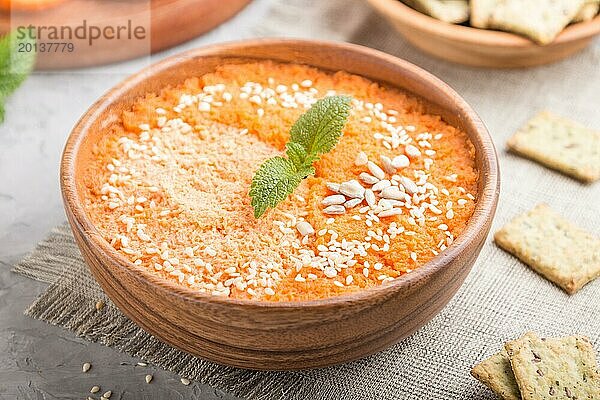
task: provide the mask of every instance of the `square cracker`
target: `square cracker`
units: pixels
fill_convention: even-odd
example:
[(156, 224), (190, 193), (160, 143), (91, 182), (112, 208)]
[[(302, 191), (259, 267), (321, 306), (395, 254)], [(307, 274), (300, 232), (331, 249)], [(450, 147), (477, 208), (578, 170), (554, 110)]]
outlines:
[(499, 397), (503, 400), (521, 400), (520, 392), (512, 370), (507, 352), (505, 349), (495, 354), (473, 367), (471, 374), (477, 379), (488, 387)]
[(488, 28), (490, 19), (495, 9), (504, 0), (470, 0), (470, 25), (474, 27), (481, 28)]
[(461, 23), (467, 21), (469, 18), (469, 5), (468, 0), (402, 0), (408, 5), (421, 12), (439, 20), (451, 23)]
[(536, 161), (546, 166), (585, 182), (590, 183), (600, 178), (600, 133), (586, 128), (575, 122), (554, 115), (548, 112), (540, 112), (516, 132), (507, 142), (508, 148), (518, 154)]
[(570, 294), (574, 294), (586, 284), (600, 275), (600, 240), (561, 217), (546, 204), (540, 204), (530, 211), (515, 218), (494, 234), (495, 242), (502, 248), (517, 257), (537, 272), (556, 284)]
[(489, 27), (503, 30), (523, 35), (531, 39), (540, 44), (547, 44), (553, 41), (558, 34), (570, 23), (583, 5), (585, 0), (504, 0), (496, 6), (489, 20)]
[(600, 0), (587, 0), (578, 12), (572, 21), (573, 23), (582, 22), (588, 21), (592, 19), (597, 15), (600, 10)]
[[(504, 347), (501, 351), (491, 356), (478, 364), (472, 369), (471, 373), (474, 377), (487, 386), (499, 397), (503, 400), (521, 400), (521, 393), (514, 375), (507, 350)], [(552, 343), (559, 344), (561, 339), (547, 339), (547, 343)]]
[(597, 370), (595, 351), (588, 339), (582, 336), (573, 336), (547, 341), (530, 332), (526, 334), (521, 338), (506, 344), (505, 348), (508, 354), (515, 379), (519, 387), (523, 400), (567, 399), (600, 399), (600, 376)]

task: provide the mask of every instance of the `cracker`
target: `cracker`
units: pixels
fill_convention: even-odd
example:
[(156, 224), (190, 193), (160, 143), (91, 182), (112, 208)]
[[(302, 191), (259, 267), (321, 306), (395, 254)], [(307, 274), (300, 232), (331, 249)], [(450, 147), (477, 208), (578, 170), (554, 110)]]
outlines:
[(553, 41), (556, 36), (568, 25), (579, 11), (585, 0), (505, 0), (496, 6), (489, 21), (489, 27), (503, 30), (523, 35), (531, 39), (540, 44), (547, 44)]
[(471, 374), (477, 379), (488, 387), (499, 397), (503, 400), (521, 400), (520, 392), (512, 370), (508, 354), (504, 348), (503, 350), (495, 354), (473, 367)]
[(597, 15), (600, 10), (600, 0), (587, 0), (583, 6), (580, 9), (572, 21), (573, 23), (582, 22), (588, 21), (593, 19)]
[(467, 0), (404, 0), (404, 2), (413, 8), (434, 18), (451, 23), (461, 23), (467, 21), (469, 18), (469, 4)]
[(531, 332), (519, 339), (504, 345), (510, 360), (511, 366), (523, 400), (564, 399), (600, 399), (600, 376), (597, 371), (595, 351), (587, 338), (580, 336), (572, 336), (547, 342)]
[(600, 179), (600, 133), (589, 129), (575, 122), (554, 115), (548, 112), (540, 112), (516, 132), (507, 142), (508, 148), (518, 154), (587, 183)]
[(534, 270), (563, 289), (570, 294), (574, 294), (586, 284), (600, 275), (600, 240), (561, 217), (546, 204), (540, 204), (530, 211), (515, 218), (494, 234), (495, 242), (502, 248), (517, 257)]
[(494, 10), (503, 0), (470, 0), (470, 25), (474, 27), (481, 28), (488, 28), (489, 21), (492, 15)]

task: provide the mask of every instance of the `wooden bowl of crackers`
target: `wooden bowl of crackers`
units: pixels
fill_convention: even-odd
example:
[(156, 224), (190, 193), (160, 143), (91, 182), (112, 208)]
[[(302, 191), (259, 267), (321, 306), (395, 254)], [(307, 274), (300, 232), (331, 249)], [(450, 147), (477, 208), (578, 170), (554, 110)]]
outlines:
[(478, 67), (505, 68), (527, 67), (551, 63), (565, 58), (585, 48), (600, 31), (600, 2), (593, 0), (542, 1), (516, 0), (504, 1), (464, 0), (449, 2), (434, 0), (367, 0), (370, 4), (394, 26), (412, 45), (429, 54), (448, 61)]

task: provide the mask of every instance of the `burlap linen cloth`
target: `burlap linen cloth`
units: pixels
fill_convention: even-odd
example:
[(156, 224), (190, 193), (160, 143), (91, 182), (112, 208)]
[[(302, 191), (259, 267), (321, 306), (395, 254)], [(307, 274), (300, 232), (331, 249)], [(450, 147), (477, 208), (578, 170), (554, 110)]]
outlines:
[[(64, 225), (57, 228), (27, 257), (14, 268), (17, 272), (51, 284), (26, 312), (30, 316), (72, 330), (75, 334), (142, 358), (156, 365), (244, 398), (265, 399), (494, 399), (494, 395), (468, 375), (472, 365), (498, 350), (504, 342), (531, 329), (548, 336), (576, 333), (587, 334), (600, 350), (600, 281), (592, 283), (575, 296), (569, 296), (496, 247), (489, 237), (473, 270), (458, 293), (438, 316), (409, 338), (378, 354), (349, 364), (317, 370), (290, 372), (255, 372), (216, 365), (171, 348), (146, 333), (121, 314), (103, 293), (84, 264), (68, 227)], [(475, 108), (489, 128), (498, 149), (502, 178), (501, 197), (493, 229), (497, 229), (510, 218), (540, 202), (546, 202), (572, 221), (600, 236), (600, 183), (587, 186), (506, 152), (505, 141), (519, 126), (540, 109), (548, 109), (600, 130), (600, 47), (598, 43), (570, 59), (554, 65), (524, 70), (503, 70), (475, 69), (449, 64), (429, 57), (412, 48), (361, 1), (273, 1), (267, 17), (246, 36), (297, 36), (345, 40), (377, 48), (420, 65), (449, 83)], [(94, 304), (101, 299), (107, 304), (102, 312), (95, 312)]]

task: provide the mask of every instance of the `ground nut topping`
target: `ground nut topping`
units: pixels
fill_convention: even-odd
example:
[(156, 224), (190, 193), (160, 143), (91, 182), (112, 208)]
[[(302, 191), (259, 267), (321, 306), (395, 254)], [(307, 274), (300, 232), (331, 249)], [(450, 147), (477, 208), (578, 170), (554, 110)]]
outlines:
[[(110, 126), (94, 151), (84, 178), (86, 210), (105, 239), (130, 262), (147, 268), (150, 272), (197, 291), (217, 296), (274, 301), (311, 299), (333, 296), (385, 283), (414, 270), (447, 248), (464, 228), (474, 208), (477, 173), (474, 168), (474, 151), (465, 134), (426, 113), (419, 101), (401, 92), (378, 87), (368, 80), (343, 73), (331, 75), (303, 66), (264, 63), (222, 66), (217, 72), (139, 100), (132, 109), (124, 112), (120, 121)], [(288, 130), (297, 117), (324, 95), (345, 94), (353, 97), (351, 114), (338, 146), (315, 163), (316, 175), (305, 180), (289, 199), (257, 220), (253, 217), (248, 191), (253, 173), (265, 159), (284, 153)]]

